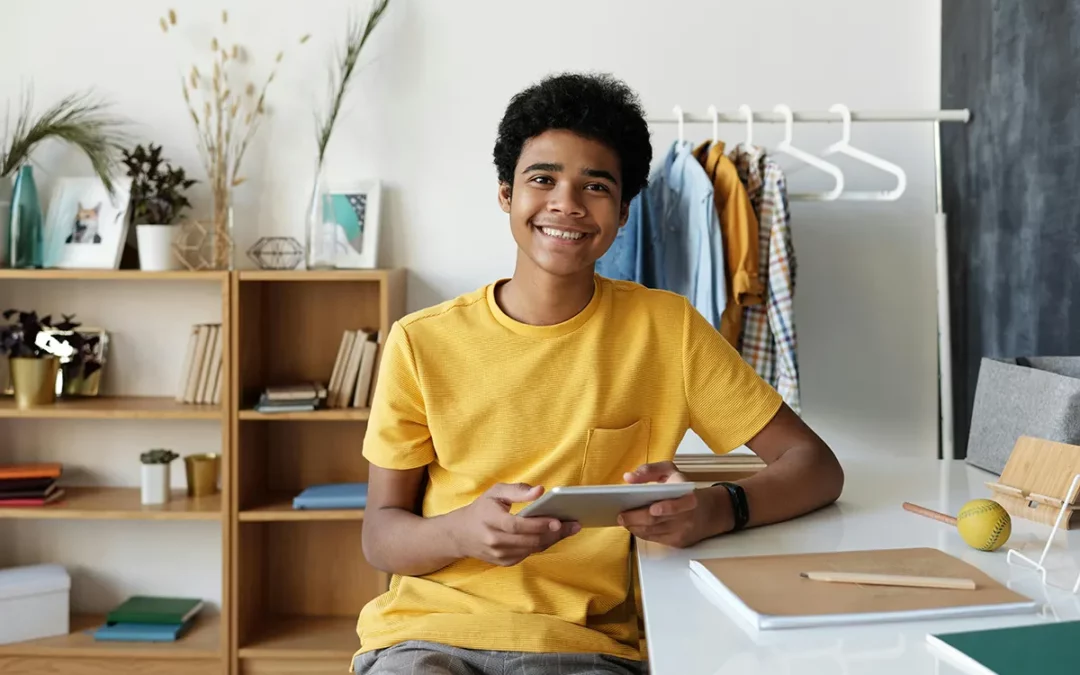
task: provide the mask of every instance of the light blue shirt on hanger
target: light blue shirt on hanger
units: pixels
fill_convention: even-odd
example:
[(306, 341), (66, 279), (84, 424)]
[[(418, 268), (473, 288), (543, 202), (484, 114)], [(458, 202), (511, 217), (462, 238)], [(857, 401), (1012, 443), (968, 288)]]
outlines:
[(722, 235), (714, 201), (713, 184), (693, 154), (690, 143), (676, 141), (670, 147), (662, 163), (653, 170), (649, 183), (630, 203), (628, 220), (605, 255), (597, 262), (596, 273), (609, 278), (633, 281), (649, 287), (666, 290), (684, 295), (717, 330), (727, 298)]

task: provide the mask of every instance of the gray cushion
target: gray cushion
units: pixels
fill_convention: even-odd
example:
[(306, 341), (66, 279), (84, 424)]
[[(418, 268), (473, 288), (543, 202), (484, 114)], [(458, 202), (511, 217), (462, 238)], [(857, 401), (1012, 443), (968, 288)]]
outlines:
[(1030, 436), (1058, 442), (1080, 444), (1080, 357), (1028, 357), (1013, 359), (982, 358), (973, 407), (967, 451), (967, 463), (998, 474), (1002, 472), (1019, 436)]

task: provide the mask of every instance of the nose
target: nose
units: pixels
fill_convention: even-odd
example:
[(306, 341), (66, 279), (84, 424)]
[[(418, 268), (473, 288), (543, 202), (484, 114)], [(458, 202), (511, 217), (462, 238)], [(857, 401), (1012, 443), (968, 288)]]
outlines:
[(585, 206), (580, 194), (570, 182), (563, 181), (557, 184), (555, 188), (549, 192), (547, 207), (550, 212), (561, 214), (568, 217), (581, 217), (585, 215)]

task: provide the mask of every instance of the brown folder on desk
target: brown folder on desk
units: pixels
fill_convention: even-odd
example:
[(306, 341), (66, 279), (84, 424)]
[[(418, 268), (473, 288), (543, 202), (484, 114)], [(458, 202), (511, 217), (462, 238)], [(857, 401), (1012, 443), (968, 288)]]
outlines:
[[(928, 548), (909, 548), (861, 551), (723, 558), (691, 560), (690, 567), (703, 583), (738, 614), (758, 630), (886, 621), (961, 617), (1032, 611), (1037, 607), (1035, 602), (1007, 588), (974, 566), (936, 549)], [(976, 590), (957, 590), (834, 583), (804, 579), (799, 574), (811, 571), (825, 571), (968, 578), (976, 582)]]

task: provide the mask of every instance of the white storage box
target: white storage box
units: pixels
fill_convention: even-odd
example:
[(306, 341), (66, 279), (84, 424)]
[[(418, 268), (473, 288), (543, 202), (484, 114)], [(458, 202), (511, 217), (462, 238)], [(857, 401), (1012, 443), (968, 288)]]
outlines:
[(52, 564), (37, 565), (0, 569), (0, 645), (47, 637), (69, 634), (70, 576), (63, 566)]

